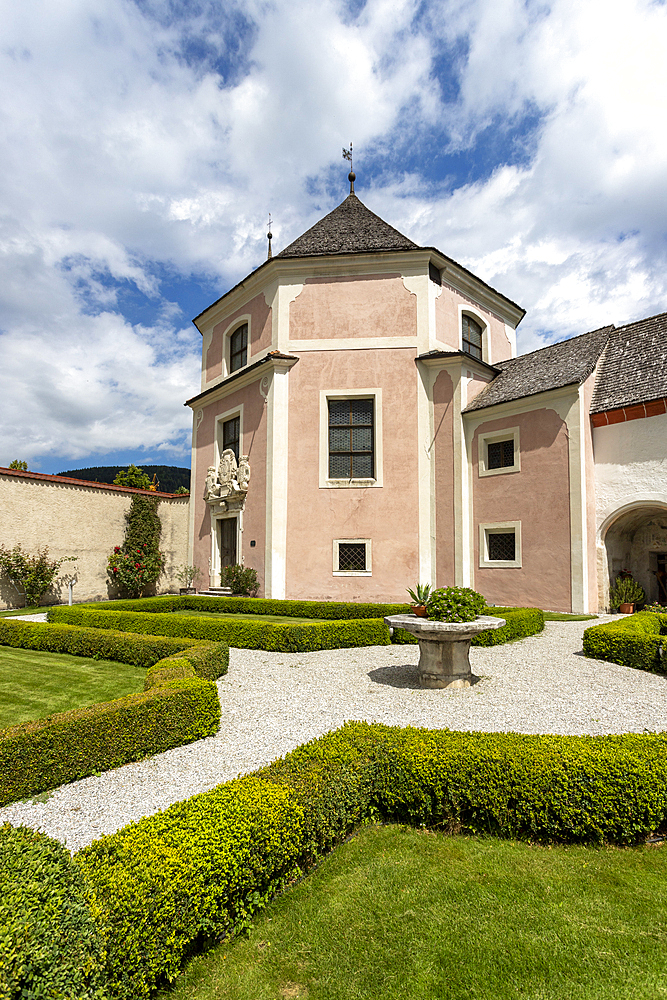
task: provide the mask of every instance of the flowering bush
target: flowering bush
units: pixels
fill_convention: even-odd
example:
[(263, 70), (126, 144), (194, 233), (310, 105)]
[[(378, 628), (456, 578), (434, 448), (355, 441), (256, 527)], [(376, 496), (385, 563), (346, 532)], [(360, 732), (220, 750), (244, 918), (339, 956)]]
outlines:
[(24, 595), (26, 607), (39, 605), (41, 597), (48, 591), (57, 575), (60, 567), (65, 561), (76, 561), (77, 557), (62, 557), (56, 560), (48, 559), (48, 546), (38, 551), (36, 555), (31, 555), (23, 551), (22, 546), (18, 542), (11, 551), (0, 545), (0, 572), (4, 573), (11, 581), (17, 590)]
[(161, 532), (161, 523), (157, 511), (158, 499), (144, 496), (133, 496), (130, 511), (126, 514), (127, 528), (126, 538), (123, 544), (115, 547), (108, 559), (107, 570), (113, 589), (131, 597), (140, 597), (149, 585), (155, 583), (164, 570), (165, 557), (159, 549), (159, 543)]

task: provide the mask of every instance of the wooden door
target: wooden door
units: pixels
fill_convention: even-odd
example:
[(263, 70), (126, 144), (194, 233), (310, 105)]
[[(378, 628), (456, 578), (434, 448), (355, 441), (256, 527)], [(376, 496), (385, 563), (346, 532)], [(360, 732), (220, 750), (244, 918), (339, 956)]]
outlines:
[(225, 518), (220, 520), (220, 547), (221, 567), (232, 566), (237, 564), (237, 517)]

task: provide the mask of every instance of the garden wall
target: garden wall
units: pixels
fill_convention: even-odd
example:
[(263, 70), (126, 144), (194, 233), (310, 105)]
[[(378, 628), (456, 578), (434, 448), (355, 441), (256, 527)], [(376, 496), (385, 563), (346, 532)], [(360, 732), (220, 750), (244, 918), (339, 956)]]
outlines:
[[(0, 544), (12, 548), (18, 541), (29, 553), (48, 545), (51, 557), (78, 556), (77, 563), (63, 563), (53, 590), (45, 596), (43, 603), (67, 602), (68, 596), (68, 580), (74, 580), (74, 601), (108, 600), (106, 565), (108, 555), (125, 537), (125, 519), (134, 493), (156, 496), (160, 499), (158, 511), (162, 524), (161, 549), (166, 555), (165, 572), (158, 582), (158, 593), (178, 592), (179, 584), (174, 575), (179, 565), (187, 562), (189, 496), (158, 493), (35, 473), (0, 469)], [(6, 578), (0, 578), (0, 608), (20, 606), (23, 602)]]

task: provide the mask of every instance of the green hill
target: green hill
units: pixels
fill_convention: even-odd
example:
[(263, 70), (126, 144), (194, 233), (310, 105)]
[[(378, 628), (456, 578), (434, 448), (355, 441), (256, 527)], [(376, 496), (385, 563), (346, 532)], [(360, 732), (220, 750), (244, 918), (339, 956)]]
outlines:
[[(141, 469), (152, 478), (155, 473), (159, 482), (159, 488), (160, 492), (174, 493), (180, 486), (190, 489), (190, 469), (172, 466), (156, 465), (142, 465)], [(113, 466), (109, 467), (93, 467), (60, 472), (58, 475), (88, 481), (112, 484), (119, 471), (128, 467), (126, 466)]]

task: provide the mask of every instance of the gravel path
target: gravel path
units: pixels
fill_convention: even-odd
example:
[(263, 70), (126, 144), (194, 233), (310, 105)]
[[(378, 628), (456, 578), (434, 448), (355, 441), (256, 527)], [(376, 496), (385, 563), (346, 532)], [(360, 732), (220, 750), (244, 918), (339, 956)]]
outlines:
[(664, 729), (667, 721), (667, 678), (582, 656), (581, 635), (590, 622), (548, 622), (543, 633), (502, 647), (471, 649), (472, 671), (481, 679), (467, 690), (420, 690), (417, 677), (417, 646), (374, 647), (292, 654), (232, 649), (228, 674), (218, 682), (222, 712), (221, 727), (217, 735), (67, 786), (29, 801), (0, 808), (0, 822), (25, 823), (62, 841), (73, 852), (100, 836), (240, 774), (247, 773), (351, 719), (434, 728), (535, 733), (596, 734)]

